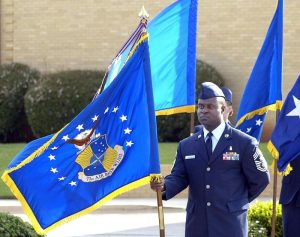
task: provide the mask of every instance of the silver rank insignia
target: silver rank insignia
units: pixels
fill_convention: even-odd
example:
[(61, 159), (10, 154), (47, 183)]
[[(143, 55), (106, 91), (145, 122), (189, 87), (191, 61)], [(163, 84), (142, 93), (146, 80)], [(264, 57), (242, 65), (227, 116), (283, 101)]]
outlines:
[(253, 157), (257, 170), (258, 170), (262, 172), (267, 172), (268, 168), (267, 169), (267, 164), (262, 153), (259, 148), (256, 148), (254, 155), (253, 153)]

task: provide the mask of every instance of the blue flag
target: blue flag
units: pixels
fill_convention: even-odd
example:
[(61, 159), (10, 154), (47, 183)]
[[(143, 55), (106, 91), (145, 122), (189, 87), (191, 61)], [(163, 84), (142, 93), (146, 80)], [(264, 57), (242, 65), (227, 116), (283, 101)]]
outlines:
[[(151, 68), (154, 99), (154, 104), (156, 115), (166, 115), (185, 112), (195, 112), (195, 95), (196, 73), (196, 50), (197, 0), (177, 0), (157, 15), (147, 26), (150, 37), (149, 44)], [(129, 38), (116, 57), (109, 68), (106, 81), (105, 87), (108, 86), (126, 63), (126, 59), (129, 54), (132, 43), (140, 33), (142, 22)]]
[(279, 171), (285, 174), (289, 173), (291, 169), (289, 163), (295, 159), (300, 156), (300, 76), (299, 76), (294, 86), (288, 95), (285, 101), (276, 124), (272, 134), (271, 139), (268, 144), (268, 148), (271, 153), (275, 159), (278, 159), (277, 167)]
[(148, 29), (150, 37), (149, 43), (151, 63), (151, 69), (153, 81), (154, 98), (156, 115), (166, 115), (185, 112), (195, 112), (196, 66), (196, 45), (197, 7), (198, 3), (197, 0), (178, 0), (158, 14), (148, 25)]
[(245, 132), (254, 137), (259, 141), (261, 136), (264, 121), (267, 110), (273, 110), (280, 109), (282, 105), (282, 61), (283, 39), (283, 0), (278, 0), (277, 8), (268, 31), (266, 37), (247, 84), (242, 97), (236, 120), (237, 122), (236, 127), (242, 131)]
[[(127, 41), (120, 50), (117, 55), (113, 60), (111, 64), (109, 65), (106, 77), (105, 78), (105, 83), (104, 88), (107, 88), (116, 77), (118, 74), (122, 69), (126, 63), (134, 46), (138, 42), (146, 27), (146, 23), (143, 19), (135, 30), (131, 35)], [(98, 93), (99, 95), (101, 88), (100, 86)]]
[(37, 233), (45, 233), (57, 226), (96, 209), (109, 200), (122, 193), (149, 183), (151, 176), (157, 176), (160, 172), (155, 115), (153, 101), (150, 65), (148, 47), (148, 35), (144, 34), (134, 49), (132, 56), (109, 87), (100, 95), (93, 100), (85, 109), (68, 124), (57, 133), (30, 143), (9, 165), (2, 178), (22, 204)]

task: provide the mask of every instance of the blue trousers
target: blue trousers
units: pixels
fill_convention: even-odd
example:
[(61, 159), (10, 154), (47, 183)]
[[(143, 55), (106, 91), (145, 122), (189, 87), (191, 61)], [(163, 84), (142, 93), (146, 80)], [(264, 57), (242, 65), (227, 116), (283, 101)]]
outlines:
[(286, 237), (295, 237), (300, 236), (300, 193), (298, 192), (290, 203), (285, 205), (282, 205), (282, 209), (283, 227), (283, 236)]

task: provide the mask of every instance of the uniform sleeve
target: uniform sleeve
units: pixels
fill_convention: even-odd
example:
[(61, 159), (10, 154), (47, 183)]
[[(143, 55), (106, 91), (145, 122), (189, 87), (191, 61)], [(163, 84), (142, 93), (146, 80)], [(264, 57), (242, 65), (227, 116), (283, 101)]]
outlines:
[(171, 169), (171, 174), (165, 177), (165, 182), (163, 195), (163, 199), (166, 200), (170, 199), (179, 193), (187, 187), (189, 182), (187, 176), (184, 162), (183, 157), (181, 151), (181, 143), (179, 143), (174, 164), (172, 170)]
[(253, 201), (254, 199), (260, 195), (262, 191), (266, 188), (270, 181), (270, 177), (266, 160), (265, 159), (257, 144), (256, 140), (250, 140), (249, 144), (246, 149), (246, 155), (247, 156), (243, 157), (243, 161), (242, 165), (243, 167), (243, 171), (246, 177), (248, 185), (248, 196), (249, 202)]

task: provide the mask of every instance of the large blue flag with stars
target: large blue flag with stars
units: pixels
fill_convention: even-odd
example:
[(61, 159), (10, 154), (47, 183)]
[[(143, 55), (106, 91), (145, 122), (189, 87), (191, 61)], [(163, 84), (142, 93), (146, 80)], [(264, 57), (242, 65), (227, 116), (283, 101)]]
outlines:
[(294, 86), (288, 95), (285, 101), (276, 124), (272, 134), (271, 139), (268, 144), (268, 148), (271, 153), (275, 159), (278, 159), (277, 167), (280, 172), (287, 174), (291, 171), (290, 162), (297, 158), (299, 158), (300, 154), (300, 76), (299, 76)]
[(278, 0), (277, 8), (271, 23), (264, 42), (249, 79), (243, 94), (236, 119), (237, 122), (236, 127), (242, 131), (254, 137), (259, 141), (261, 136), (264, 121), (268, 110), (273, 110), (280, 109), (282, 105), (282, 60), (283, 38), (283, 0)]
[(45, 233), (59, 225), (98, 208), (109, 200), (120, 194), (145, 184), (149, 183), (151, 176), (157, 176), (160, 172), (155, 115), (153, 101), (150, 65), (148, 49), (148, 34), (144, 33), (134, 49), (130, 59), (107, 89), (97, 97), (76, 117), (56, 134), (36, 140), (28, 144), (9, 165), (2, 178), (22, 204), (24, 209), (35, 229), (39, 233)]

